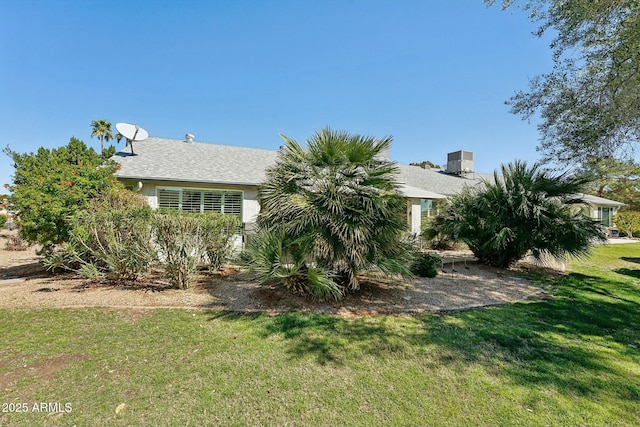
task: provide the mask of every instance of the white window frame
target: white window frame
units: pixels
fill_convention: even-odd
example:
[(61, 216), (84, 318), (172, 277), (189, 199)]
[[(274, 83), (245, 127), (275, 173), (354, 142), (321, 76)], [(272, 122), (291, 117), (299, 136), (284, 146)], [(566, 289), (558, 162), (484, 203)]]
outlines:
[[(215, 188), (189, 187), (156, 187), (156, 197), (158, 210), (160, 207), (160, 194), (161, 190), (178, 192), (178, 210), (185, 212), (191, 212), (183, 210), (182, 201), (183, 203), (183, 191), (189, 191), (200, 192), (200, 213), (204, 213), (204, 203), (203, 205), (204, 192), (218, 193), (222, 195), (221, 204), (221, 209), (224, 214), (224, 194), (229, 193), (240, 194), (240, 211), (239, 215), (240, 223), (242, 223), (244, 210), (244, 191), (242, 190), (221, 189)], [(230, 213), (226, 214), (235, 215)]]

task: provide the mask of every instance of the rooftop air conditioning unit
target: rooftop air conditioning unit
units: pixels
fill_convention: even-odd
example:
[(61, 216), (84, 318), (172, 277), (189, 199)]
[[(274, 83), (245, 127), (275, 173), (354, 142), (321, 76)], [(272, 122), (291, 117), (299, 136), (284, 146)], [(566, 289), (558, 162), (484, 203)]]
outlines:
[(447, 173), (459, 175), (470, 173), (474, 172), (474, 157), (473, 152), (460, 150), (452, 153), (448, 153), (447, 158)]

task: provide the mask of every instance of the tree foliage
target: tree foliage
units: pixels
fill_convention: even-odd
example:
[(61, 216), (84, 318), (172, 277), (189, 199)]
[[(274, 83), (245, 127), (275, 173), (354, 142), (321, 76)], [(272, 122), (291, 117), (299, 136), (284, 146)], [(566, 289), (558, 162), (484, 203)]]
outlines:
[(640, 210), (640, 164), (630, 160), (620, 160), (609, 157), (601, 158), (589, 157), (577, 172), (577, 174), (583, 176), (589, 181), (586, 188), (589, 193), (621, 202), (627, 204), (631, 210)]
[(298, 263), (296, 274), (319, 274), (324, 277), (315, 281), (321, 285), (327, 285), (326, 279), (333, 281), (339, 291), (333, 295), (359, 288), (358, 274), (364, 270), (374, 270), (386, 273), (398, 272), (409, 273), (403, 261), (407, 251), (401, 242), (401, 235), (406, 229), (404, 200), (399, 193), (395, 179), (396, 167), (393, 163), (382, 161), (378, 158), (381, 151), (389, 146), (391, 138), (377, 139), (324, 128), (308, 140), (306, 149), (292, 139), (283, 136), (285, 144), (275, 165), (267, 171), (267, 179), (260, 189), (261, 207), (258, 223), (263, 233), (274, 233), (271, 238), (279, 240), (282, 247), (281, 253), (274, 255), (273, 261), (286, 266)]
[(8, 147), (3, 151), (12, 158), (15, 170), (12, 184), (9, 188), (12, 193), (10, 200), (16, 212), (16, 220), (23, 238), (30, 243), (39, 243), (46, 251), (54, 245), (68, 240), (70, 227), (69, 219), (79, 210), (85, 208), (90, 200), (97, 195), (119, 185), (113, 175), (116, 165), (112, 163), (105, 163), (95, 151), (76, 138), (72, 138), (66, 146), (52, 149), (39, 148), (37, 152), (23, 154), (13, 151)]
[(629, 237), (638, 237), (638, 231), (640, 231), (640, 212), (634, 211), (622, 211), (615, 215), (614, 221), (617, 227), (622, 231)]
[(538, 257), (545, 253), (556, 256), (585, 254), (594, 240), (603, 239), (604, 233), (596, 222), (582, 214), (579, 209), (571, 209), (572, 205), (582, 204), (583, 200), (577, 196), (585, 183), (583, 179), (565, 174), (553, 175), (536, 164), (529, 168), (525, 162), (518, 161), (502, 166), (502, 175), (494, 174), (494, 182), (486, 182), (480, 187), (470, 188), (454, 197), (436, 218), (435, 225), (443, 233), (454, 239), (464, 241), (480, 261), (499, 267), (508, 267), (531, 251), (534, 256)]
[(113, 139), (113, 134), (111, 128), (111, 123), (106, 120), (94, 120), (91, 124), (92, 129), (91, 138), (95, 136), (98, 138), (101, 144), (101, 149), (100, 154), (104, 153), (104, 142), (108, 142), (109, 140)]
[[(582, 0), (503, 0), (503, 9), (515, 4), (528, 11), (533, 20), (540, 23), (538, 36), (550, 31), (557, 34), (551, 45), (555, 66), (549, 73), (532, 78), (528, 92), (519, 91), (509, 102), (513, 112), (529, 119), (539, 112), (541, 120), (538, 126), (541, 134), (540, 150), (546, 159), (568, 164), (586, 160), (587, 156), (627, 156), (640, 139), (640, 2), (633, 0), (610, 0), (604, 1)], [(490, 5), (495, 0), (484, 0)]]

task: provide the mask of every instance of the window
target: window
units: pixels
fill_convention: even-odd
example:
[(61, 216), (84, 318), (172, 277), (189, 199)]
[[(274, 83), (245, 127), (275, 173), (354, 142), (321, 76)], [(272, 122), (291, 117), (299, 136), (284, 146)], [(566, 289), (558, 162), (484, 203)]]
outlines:
[(242, 192), (211, 190), (197, 190), (177, 188), (173, 189), (162, 188), (157, 190), (158, 200), (158, 207), (162, 209), (173, 209), (191, 212), (216, 212), (235, 215), (242, 219)]
[(423, 218), (431, 217), (436, 215), (438, 212), (437, 202), (434, 200), (425, 199), (421, 199), (420, 204), (421, 202), (421, 213)]
[(598, 207), (598, 219), (600, 222), (600, 224), (606, 227), (612, 227), (613, 208), (603, 207)]

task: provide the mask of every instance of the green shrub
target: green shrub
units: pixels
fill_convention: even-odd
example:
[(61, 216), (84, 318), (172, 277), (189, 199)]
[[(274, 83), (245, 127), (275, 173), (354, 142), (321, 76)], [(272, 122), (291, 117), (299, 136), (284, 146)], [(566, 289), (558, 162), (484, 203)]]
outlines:
[(139, 275), (146, 272), (155, 257), (150, 226), (151, 210), (149, 206), (133, 207), (116, 209), (106, 206), (100, 210), (85, 210), (78, 213), (71, 219), (70, 240), (45, 257), (45, 265), (52, 270), (63, 268), (76, 271), (84, 277), (93, 278), (109, 277), (113, 279), (135, 280)]
[(243, 257), (245, 262), (250, 269), (258, 274), (260, 282), (264, 283), (273, 280), (278, 280), (291, 292), (318, 300), (337, 299), (343, 295), (342, 287), (337, 284), (329, 271), (318, 266), (309, 255), (312, 251), (312, 242), (308, 239), (300, 238), (292, 240), (282, 232), (269, 232), (264, 230), (254, 235), (248, 245)]
[(0, 229), (4, 228), (8, 220), (7, 216), (0, 214)]
[(153, 217), (152, 224), (154, 239), (158, 252), (158, 256), (171, 283), (181, 289), (189, 288), (197, 272), (198, 267), (206, 254), (203, 236), (203, 219), (197, 215), (175, 211), (166, 211), (157, 213)]
[(36, 243), (42, 246), (42, 251), (46, 253), (54, 249), (56, 245), (69, 240), (70, 226), (68, 219), (87, 207), (90, 200), (112, 188), (121, 186), (113, 175), (117, 166), (111, 162), (105, 162), (94, 150), (75, 138), (71, 138), (67, 146), (50, 149), (42, 147), (34, 153), (21, 154), (7, 148), (3, 151), (11, 157), (15, 168), (13, 183), (9, 188), (12, 193), (10, 201), (17, 213), (15, 220), (20, 229), (20, 234), (29, 244)]
[[(401, 240), (406, 231), (406, 205), (395, 180), (397, 168), (393, 162), (379, 162), (379, 154), (390, 145), (391, 137), (380, 139), (333, 131), (327, 128), (315, 134), (307, 141), (306, 148), (291, 139), (284, 137), (285, 143), (274, 166), (268, 170), (266, 179), (260, 190), (261, 208), (258, 220), (259, 227), (269, 233), (284, 234), (282, 256), (292, 255), (302, 248), (306, 249), (304, 264), (299, 266), (303, 275), (311, 267), (330, 272), (325, 276), (340, 287), (340, 294), (359, 289), (358, 275), (364, 271), (376, 271), (390, 275), (402, 274), (411, 275), (406, 264), (407, 248)], [(315, 286), (310, 284), (306, 291)]]
[(411, 272), (416, 275), (422, 277), (427, 277), (431, 278), (436, 276), (438, 273), (438, 267), (442, 264), (442, 259), (438, 256), (423, 252), (416, 252), (413, 256), (411, 267)]
[(640, 236), (640, 233), (637, 232), (640, 231), (640, 212), (630, 211), (623, 211), (616, 214), (614, 218), (614, 222), (621, 232), (621, 237), (624, 233), (624, 236), (629, 237)]
[(239, 218), (234, 215), (228, 215), (217, 213), (206, 213), (197, 215), (201, 218), (200, 232), (202, 233), (202, 242), (210, 270), (218, 269), (226, 261), (232, 256), (234, 248), (233, 244), (239, 224)]
[[(429, 217), (422, 220), (421, 226), (422, 232), (420, 236), (426, 247), (436, 250), (458, 250), (463, 246), (460, 242), (453, 239), (448, 235), (442, 232), (442, 230), (435, 225), (435, 217)], [(443, 210), (448, 206), (448, 202), (440, 202)]]
[(507, 267), (521, 259), (529, 252), (538, 257), (545, 253), (554, 256), (577, 256), (586, 254), (593, 243), (604, 239), (603, 229), (597, 223), (580, 212), (571, 210), (571, 205), (583, 205), (585, 201), (578, 197), (586, 180), (563, 174), (555, 175), (536, 164), (529, 168), (525, 162), (517, 162), (502, 166), (502, 175), (494, 174), (494, 182), (486, 182), (481, 186), (467, 189), (462, 193), (453, 197), (451, 202), (437, 215), (435, 224), (439, 231), (454, 240), (462, 240), (480, 261), (499, 267)]

